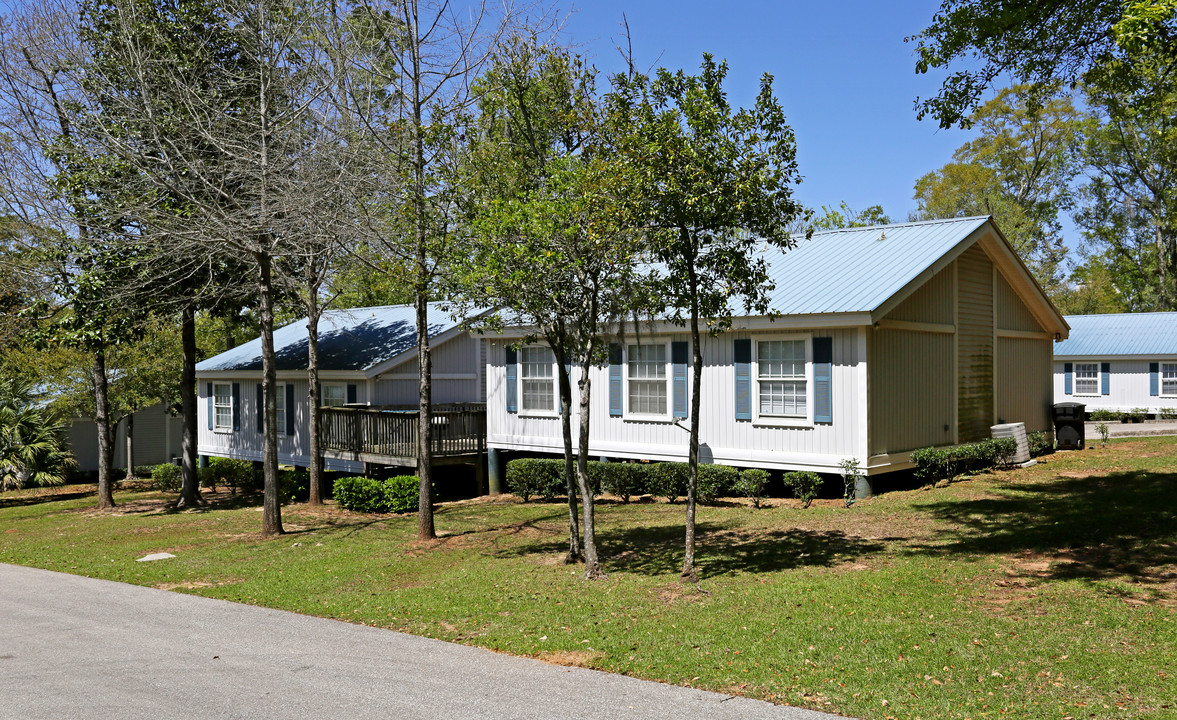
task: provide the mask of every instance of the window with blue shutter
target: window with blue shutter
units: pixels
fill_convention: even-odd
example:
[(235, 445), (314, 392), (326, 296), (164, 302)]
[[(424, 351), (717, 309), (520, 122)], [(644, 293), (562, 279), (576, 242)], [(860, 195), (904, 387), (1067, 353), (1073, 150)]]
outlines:
[(1069, 395), (1073, 394), (1073, 363), (1064, 363), (1064, 394)]
[(685, 341), (676, 341), (671, 343), (672, 375), (672, 415), (676, 418), (684, 418), (688, 417), (687, 369), (688, 365), (689, 343)]
[(832, 337), (815, 337), (812, 342), (814, 387), (814, 423), (832, 423)]
[(623, 366), (622, 349), (619, 344), (611, 343), (609, 347), (609, 373), (608, 377), (609, 401), (609, 415), (615, 417), (623, 416), (623, 404), (622, 400), (623, 390)]
[(751, 371), (751, 339), (735, 339), (733, 343), (735, 382), (734, 388), (735, 416), (736, 420), (752, 420)]
[(518, 370), (517, 351), (514, 347), (508, 347), (504, 350), (506, 354), (505, 367), (506, 393), (506, 411), (509, 413), (517, 413), (518, 409), (518, 383), (517, 374)]

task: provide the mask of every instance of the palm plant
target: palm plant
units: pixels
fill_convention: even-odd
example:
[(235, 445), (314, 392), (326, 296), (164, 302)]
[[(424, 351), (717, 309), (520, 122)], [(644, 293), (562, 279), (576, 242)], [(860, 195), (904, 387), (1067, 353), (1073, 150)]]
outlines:
[(59, 485), (64, 482), (68, 471), (75, 461), (63, 441), (65, 422), (48, 408), (38, 403), (31, 383), (18, 379), (0, 380), (0, 490), (19, 489), (28, 485), (37, 486)]

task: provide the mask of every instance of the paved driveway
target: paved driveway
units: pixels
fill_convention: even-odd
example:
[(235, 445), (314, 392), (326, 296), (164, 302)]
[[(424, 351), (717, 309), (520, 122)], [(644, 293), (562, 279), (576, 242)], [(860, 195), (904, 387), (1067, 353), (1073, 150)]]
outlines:
[(562, 667), (390, 631), (154, 589), (0, 564), (0, 719), (27, 720), (47, 719), (298, 718), (576, 719), (671, 718), (818, 720), (834, 716), (581, 669)]

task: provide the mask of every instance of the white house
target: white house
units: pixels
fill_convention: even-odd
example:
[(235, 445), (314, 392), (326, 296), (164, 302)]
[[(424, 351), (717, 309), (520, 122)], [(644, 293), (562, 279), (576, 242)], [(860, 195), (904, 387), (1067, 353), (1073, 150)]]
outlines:
[[(922, 447), (951, 445), (989, 437), (991, 424), (1024, 421), (1028, 430), (1051, 431), (1053, 339), (1067, 336), (1069, 328), (989, 217), (976, 217), (820, 232), (788, 252), (764, 249), (774, 287), (770, 297), (773, 316), (738, 317), (731, 330), (703, 342), (701, 441), (705, 461), (731, 465), (837, 473), (842, 460), (856, 459), (869, 475), (910, 467), (909, 452)], [(590, 455), (615, 458), (686, 460), (691, 354), (685, 329), (657, 321), (612, 344), (609, 365), (594, 369)], [(553, 356), (544, 345), (516, 347), (528, 328), (514, 328), (489, 343), (486, 443), (496, 457), (511, 452), (562, 453)]]
[(1072, 328), (1071, 336), (1055, 345), (1054, 394), (1056, 402), (1074, 401), (1084, 403), (1088, 411), (1097, 410), (1130, 411), (1142, 407), (1152, 414), (1177, 411), (1177, 312), (1074, 315), (1065, 318)]
[[(416, 406), (418, 402), (418, 381), (415, 310), (408, 305), (331, 310), (323, 314), (319, 327), (320, 384), (322, 405)], [(263, 455), (261, 399), (262, 377), (261, 339), (256, 339), (197, 364), (199, 455), (262, 461)], [(279, 389), (276, 397), (280, 463), (303, 467), (309, 466), (308, 437), (309, 422), (306, 319), (302, 319), (274, 331)], [(432, 393), (434, 404), (481, 402), (485, 399), (485, 347), (440, 306), (432, 304), (428, 316), (434, 384)], [(362, 462), (328, 457), (324, 465), (329, 471), (362, 472)]]

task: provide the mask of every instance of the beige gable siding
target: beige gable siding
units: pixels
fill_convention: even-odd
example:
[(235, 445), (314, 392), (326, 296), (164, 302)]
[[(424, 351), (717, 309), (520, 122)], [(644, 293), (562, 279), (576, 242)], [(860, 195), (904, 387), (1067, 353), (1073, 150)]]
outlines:
[(887, 319), (944, 324), (954, 323), (952, 298), (954, 293), (953, 271), (950, 266), (936, 274), (910, 296), (887, 314)]
[(996, 273), (994, 286), (997, 323), (998, 328), (1004, 330), (1033, 331), (1043, 331), (1042, 327), (1026, 305), (1000, 273)]
[(989, 438), (994, 416), (994, 338), (993, 265), (980, 247), (974, 246), (964, 252), (956, 261), (959, 286), (958, 311), (958, 352), (957, 357), (958, 379), (958, 442), (969, 442)]

